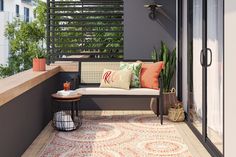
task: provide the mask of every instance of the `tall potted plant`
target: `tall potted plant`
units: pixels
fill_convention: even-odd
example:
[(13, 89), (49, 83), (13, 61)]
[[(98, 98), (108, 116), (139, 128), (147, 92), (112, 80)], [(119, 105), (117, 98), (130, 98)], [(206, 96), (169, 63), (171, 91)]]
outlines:
[(46, 58), (47, 56), (45, 50), (37, 45), (38, 44), (32, 44), (32, 46), (30, 48), (33, 54), (34, 54), (33, 59), (33, 71), (45, 71), (46, 69)]
[(164, 67), (165, 67), (162, 72), (161, 75), (163, 82), (163, 96), (164, 110), (164, 114), (168, 114), (168, 109), (171, 105), (177, 101), (176, 98), (176, 94), (175, 90), (172, 90), (173, 87), (171, 85), (174, 74), (176, 70), (176, 48), (174, 48), (171, 52), (170, 50), (166, 44), (162, 41), (161, 42), (161, 46), (160, 51), (157, 51), (155, 47), (152, 53), (152, 59), (156, 61), (163, 61), (164, 63)]

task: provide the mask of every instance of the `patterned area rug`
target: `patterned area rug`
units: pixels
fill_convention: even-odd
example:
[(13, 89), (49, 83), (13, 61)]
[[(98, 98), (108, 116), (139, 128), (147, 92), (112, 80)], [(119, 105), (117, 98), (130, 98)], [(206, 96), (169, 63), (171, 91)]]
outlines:
[(120, 116), (87, 116), (83, 117), (83, 125), (78, 130), (71, 132), (56, 132), (51, 140), (42, 151), (40, 156), (43, 157), (191, 157), (191, 155), (186, 144), (184, 144), (182, 139), (176, 129), (173, 123), (172, 123), (167, 120), (164, 121), (164, 125), (161, 126), (157, 117), (153, 115), (122, 115)]

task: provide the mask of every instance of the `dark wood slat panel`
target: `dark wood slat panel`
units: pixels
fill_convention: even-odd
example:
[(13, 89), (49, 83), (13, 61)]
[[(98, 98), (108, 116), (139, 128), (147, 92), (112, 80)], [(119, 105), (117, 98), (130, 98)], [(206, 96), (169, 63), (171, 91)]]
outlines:
[(115, 61), (120, 62), (118, 61), (123, 61), (123, 59), (119, 58), (59, 58), (56, 60), (61, 61), (71, 61), (86, 62), (108, 62)]
[(116, 21), (120, 21), (120, 22), (124, 20), (121, 18), (106, 18), (96, 19), (92, 19), (78, 18), (68, 19), (64, 18), (60, 19), (56, 19), (50, 18), (51, 21), (88, 21), (89, 22), (98, 21), (96, 22), (101, 21), (111, 21), (115, 22)]
[(71, 44), (120, 44), (120, 45), (124, 43), (122, 42), (111, 42), (107, 41), (99, 42), (79, 42), (73, 41), (69, 42), (59, 41), (61, 40), (57, 41), (54, 41), (54, 44), (62, 44), (62, 45), (66, 44), (70, 45)]
[(71, 5), (77, 6), (75, 5), (79, 6), (84, 5), (88, 7), (89, 6), (93, 6), (97, 5), (99, 8), (99, 4), (101, 6), (123, 6), (123, 3), (82, 3), (84, 4), (80, 3), (52, 3), (52, 5), (59, 6), (73, 6)]
[(69, 24), (65, 24), (61, 25), (48, 25), (51, 27), (104, 27), (102, 28), (109, 27), (123, 27), (123, 25), (122, 24), (118, 24), (112, 25), (113, 24), (105, 25), (89, 25), (85, 24), (87, 25), (83, 25)]
[[(58, 33), (70, 32), (74, 32), (77, 33), (75, 32), (80, 33), (93, 33), (91, 32), (98, 33), (104, 33), (102, 32), (109, 33), (121, 33), (124, 31), (122, 30), (113, 30), (115, 31), (111, 30), (103, 30), (99, 31), (95, 30), (86, 30), (82, 31), (78, 30), (56, 30), (53, 32)], [(50, 32), (52, 32), (51, 30)]]
[(75, 39), (82, 38), (90, 38), (88, 39), (97, 38), (101, 39), (114, 38), (118, 38), (123, 39), (123, 36), (104, 36), (100, 37), (90, 36), (50, 36), (50, 38), (71, 38)]
[(100, 3), (98, 4), (103, 3), (101, 4), (105, 3), (109, 3), (114, 4), (119, 3), (123, 3), (123, 1), (121, 0), (109, 0), (105, 1), (103, 0), (91, 1), (93, 0), (85, 1), (86, 0), (80, 1), (67, 1), (69, 0), (65, 1), (59, 1), (55, 0), (57, 1), (50, 1), (50, 3), (54, 3), (55, 4), (59, 3), (63, 4), (72, 3), (87, 4), (87, 3), (89, 4), (93, 3), (97, 4)]
[(57, 16), (79, 16), (77, 15), (82, 16), (123, 16), (123, 13), (114, 13), (116, 12), (110, 13), (81, 13), (77, 12), (79, 13), (50, 13), (50, 15)]
[[(59, 1), (49, 0), (48, 13), (48, 21), (50, 21), (47, 26), (48, 26), (48, 34), (50, 35), (48, 39), (49, 46), (48, 51), (52, 56), (51, 58), (54, 60), (58, 60), (64, 55), (93, 55), (90, 57), (94, 57), (98, 55), (103, 58), (119, 56), (123, 54), (123, 0), (93, 0), (71, 1)], [(104, 51), (98, 53), (97, 50)], [(106, 36), (102, 36), (103, 33)], [(92, 40), (96, 42), (90, 41)]]
[(123, 1), (117, 1), (112, 0), (108, 1), (86, 1), (88, 2), (84, 1), (51, 1), (48, 3), (55, 4), (64, 4), (62, 5), (71, 4), (84, 4), (84, 5), (88, 4), (93, 5), (91, 4), (95, 5), (93, 4), (99, 4), (97, 5), (102, 4), (113, 4), (111, 5), (119, 4), (123, 4)]
[(53, 55), (66, 55), (64, 56), (73, 55), (121, 55), (124, 53), (122, 52), (111, 53), (97, 52), (88, 52), (90, 53), (84, 52), (72, 52), (74, 53), (69, 52), (65, 52), (63, 53), (59, 52)]
[(65, 7), (61, 6), (63, 7), (59, 6), (61, 7), (49, 7), (49, 9), (58, 10), (66, 11), (69, 10), (75, 10), (73, 11), (78, 10), (90, 10), (90, 9), (94, 10), (98, 10), (101, 11), (99, 10), (103, 11), (101, 9), (107, 10), (111, 10), (122, 11), (123, 10), (123, 6), (98, 6), (94, 7), (96, 6), (92, 6), (82, 7), (84, 8), (80, 7)]
[[(123, 49), (123, 47), (54, 47), (55, 50), (84, 50), (91, 49), (89, 50), (100, 49), (112, 50), (115, 49)], [(51, 47), (50, 49), (52, 49)]]

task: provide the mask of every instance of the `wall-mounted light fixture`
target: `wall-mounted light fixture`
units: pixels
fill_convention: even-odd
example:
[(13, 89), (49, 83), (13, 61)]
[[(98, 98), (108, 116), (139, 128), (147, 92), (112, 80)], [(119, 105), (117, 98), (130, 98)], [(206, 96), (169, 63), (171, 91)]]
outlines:
[(149, 14), (149, 18), (153, 20), (155, 20), (157, 16), (157, 10), (162, 7), (162, 5), (154, 3), (152, 4), (148, 4), (144, 5), (144, 7), (149, 8), (151, 12)]

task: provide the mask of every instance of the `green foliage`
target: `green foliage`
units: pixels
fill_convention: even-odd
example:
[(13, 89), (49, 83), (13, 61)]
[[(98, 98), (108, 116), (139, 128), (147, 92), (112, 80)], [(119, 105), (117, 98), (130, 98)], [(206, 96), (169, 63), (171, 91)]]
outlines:
[(158, 52), (156, 48), (154, 47), (153, 51), (151, 53), (151, 58), (156, 61), (160, 61), (159, 60), (158, 56), (159, 58), (158, 53)]
[(157, 61), (163, 61), (165, 65), (165, 67), (161, 74), (163, 81), (163, 88), (164, 92), (166, 92), (170, 91), (171, 87), (171, 81), (175, 72), (176, 68), (176, 48), (173, 49), (172, 52), (171, 52), (166, 44), (162, 41), (161, 43), (161, 47), (159, 52), (158, 52), (155, 47), (151, 55), (152, 59), (156, 60)]
[(36, 19), (31, 22), (24, 22), (17, 18), (12, 21), (14, 22), (8, 24), (5, 31), (5, 36), (9, 39), (10, 51), (9, 57), (8, 60), (8, 66), (0, 65), (0, 77), (6, 77), (14, 74), (31, 68), (32, 66), (32, 58), (35, 57), (42, 58), (40, 57), (45, 57), (44, 53), (43, 46), (45, 42), (45, 36), (46, 8), (46, 4), (43, 2), (39, 1), (37, 6), (35, 10), (36, 18)]
[(34, 55), (33, 54), (31, 58), (47, 58), (46, 50), (44, 48), (40, 47), (38, 43), (34, 42), (36, 43), (31, 43), (33, 44), (29, 45), (29, 47), (28, 51), (33, 53)]

